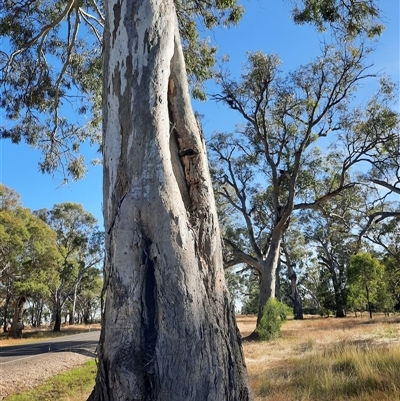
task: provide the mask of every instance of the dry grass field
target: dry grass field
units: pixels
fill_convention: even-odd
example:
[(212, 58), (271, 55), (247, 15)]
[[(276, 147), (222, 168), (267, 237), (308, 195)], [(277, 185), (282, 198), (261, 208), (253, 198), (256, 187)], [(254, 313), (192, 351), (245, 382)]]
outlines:
[[(266, 400), (275, 401), (400, 401), (400, 316), (386, 318), (382, 316), (376, 316), (371, 321), (368, 317), (358, 318), (347, 317), (343, 319), (325, 318), (308, 318), (302, 321), (289, 320), (282, 326), (282, 337), (272, 342), (244, 342), (244, 349), (251, 387), (256, 401)], [(249, 335), (255, 328), (255, 317), (237, 316), (237, 322), (243, 336)]]

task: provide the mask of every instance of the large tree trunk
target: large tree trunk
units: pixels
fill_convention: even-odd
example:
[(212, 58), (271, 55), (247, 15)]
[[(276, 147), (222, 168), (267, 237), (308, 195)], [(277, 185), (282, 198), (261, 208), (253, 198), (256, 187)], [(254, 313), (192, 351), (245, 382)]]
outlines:
[(58, 293), (57, 293), (53, 315), (54, 315), (54, 326), (53, 331), (55, 332), (59, 332), (61, 331), (62, 315), (62, 307), (60, 299)]
[(293, 303), (293, 307), (294, 319), (297, 320), (302, 320), (303, 318), (302, 300), (300, 295), (298, 291), (297, 282), (297, 275), (295, 272), (291, 263), (288, 263), (288, 275), (290, 280), (291, 286), (291, 296)]
[(3, 328), (3, 332), (8, 332), (9, 330), (9, 322), (8, 309), (11, 298), (11, 295), (7, 287), (7, 291), (5, 299), (4, 308), (4, 317)]
[(104, 42), (104, 210), (106, 234), (106, 299), (99, 350), (98, 374), (91, 400), (138, 400), (181, 401), (200, 400), (219, 401), (251, 399), (240, 338), (224, 281), (220, 237), (204, 143), (190, 106), (185, 69), (173, 2), (168, 0), (135, 0), (123, 2), (109, 0), (105, 4), (107, 18)]
[(343, 318), (346, 316), (345, 309), (346, 304), (340, 278), (338, 276), (334, 268), (335, 267), (331, 267), (332, 283), (334, 288), (335, 302), (335, 317), (339, 318)]
[(22, 330), (24, 329), (23, 318), (23, 317), (25, 310), (24, 308), (27, 300), (25, 295), (21, 295), (15, 305), (12, 325), (10, 330), (9, 335), (15, 338), (22, 338)]
[(280, 254), (280, 249), (282, 234), (275, 232), (272, 237), (268, 252), (265, 259), (262, 263), (262, 271), (260, 275), (260, 290), (258, 310), (257, 321), (257, 325), (258, 325), (262, 316), (264, 307), (267, 302), (269, 298), (275, 298), (276, 292), (276, 274), (278, 266)]
[(366, 290), (367, 304), (370, 318), (371, 320), (373, 316), (372, 315), (372, 303), (370, 302), (370, 298), (368, 285), (366, 285)]
[(77, 291), (78, 287), (78, 283), (76, 283), (74, 287), (72, 305), (69, 317), (69, 324), (74, 326), (75, 322), (76, 307)]

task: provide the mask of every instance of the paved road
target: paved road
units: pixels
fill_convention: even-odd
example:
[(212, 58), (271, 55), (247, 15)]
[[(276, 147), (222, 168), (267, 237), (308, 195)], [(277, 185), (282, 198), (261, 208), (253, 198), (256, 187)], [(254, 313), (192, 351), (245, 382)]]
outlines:
[(87, 333), (71, 335), (67, 335), (65, 336), (22, 345), (0, 347), (0, 366), (20, 360), (34, 357), (39, 354), (50, 352), (76, 352), (91, 356), (95, 356), (95, 352), (99, 339), (100, 331), (92, 331)]

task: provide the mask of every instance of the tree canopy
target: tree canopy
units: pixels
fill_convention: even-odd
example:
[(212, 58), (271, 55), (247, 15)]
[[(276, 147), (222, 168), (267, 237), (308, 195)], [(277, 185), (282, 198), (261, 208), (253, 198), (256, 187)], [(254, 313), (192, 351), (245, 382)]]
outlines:
[(15, 308), (19, 305), (18, 301), (21, 297), (25, 300), (21, 303), (22, 310), (17, 313), (22, 321), (26, 302), (29, 304), (32, 325), (40, 325), (43, 321), (43, 309), (46, 304), (53, 310), (58, 299), (61, 309), (67, 301), (71, 306), (69, 310), (71, 323), (77, 309), (81, 311), (85, 310), (85, 320), (89, 320), (94, 310), (99, 307), (101, 283), (99, 264), (103, 257), (103, 234), (94, 225), (96, 220), (79, 205), (69, 203), (57, 205), (52, 211), (41, 210), (33, 213), (22, 206), (17, 192), (1, 184), (0, 189), (1, 206), (0, 215), (0, 296), (2, 300), (2, 314), (5, 330), (11, 315), (11, 307)]
[[(55, 0), (21, 1), (11, 0), (0, 3), (0, 37), (4, 42), (3, 49), (0, 53), (0, 107), (5, 110), (5, 115), (8, 122), (6, 126), (0, 126), (0, 137), (9, 138), (15, 143), (25, 140), (28, 144), (41, 150), (43, 157), (39, 165), (41, 171), (49, 173), (62, 169), (64, 177), (82, 178), (86, 171), (85, 159), (79, 150), (83, 142), (101, 145), (101, 118), (102, 40), (104, 24), (103, 2), (94, 0)], [(177, 12), (186, 60), (186, 64), (195, 96), (204, 97), (202, 82), (211, 77), (211, 69), (215, 62), (216, 48), (200, 37), (199, 26), (210, 29), (218, 24), (228, 26), (237, 23), (244, 9), (234, 0), (208, 1), (185, 1), (177, 3)]]

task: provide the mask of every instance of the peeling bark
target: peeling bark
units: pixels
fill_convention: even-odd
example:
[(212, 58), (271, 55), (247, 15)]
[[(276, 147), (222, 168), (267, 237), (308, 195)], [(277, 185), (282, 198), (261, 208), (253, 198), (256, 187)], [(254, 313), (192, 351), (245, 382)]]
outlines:
[(106, 297), (99, 351), (98, 376), (90, 400), (203, 400), (251, 400), (240, 337), (224, 280), (220, 236), (204, 142), (191, 109), (184, 63), (173, 2), (168, 0), (116, 1), (106, 2), (107, 23), (105, 32), (103, 129), (104, 133), (104, 212), (106, 231), (105, 290)]

